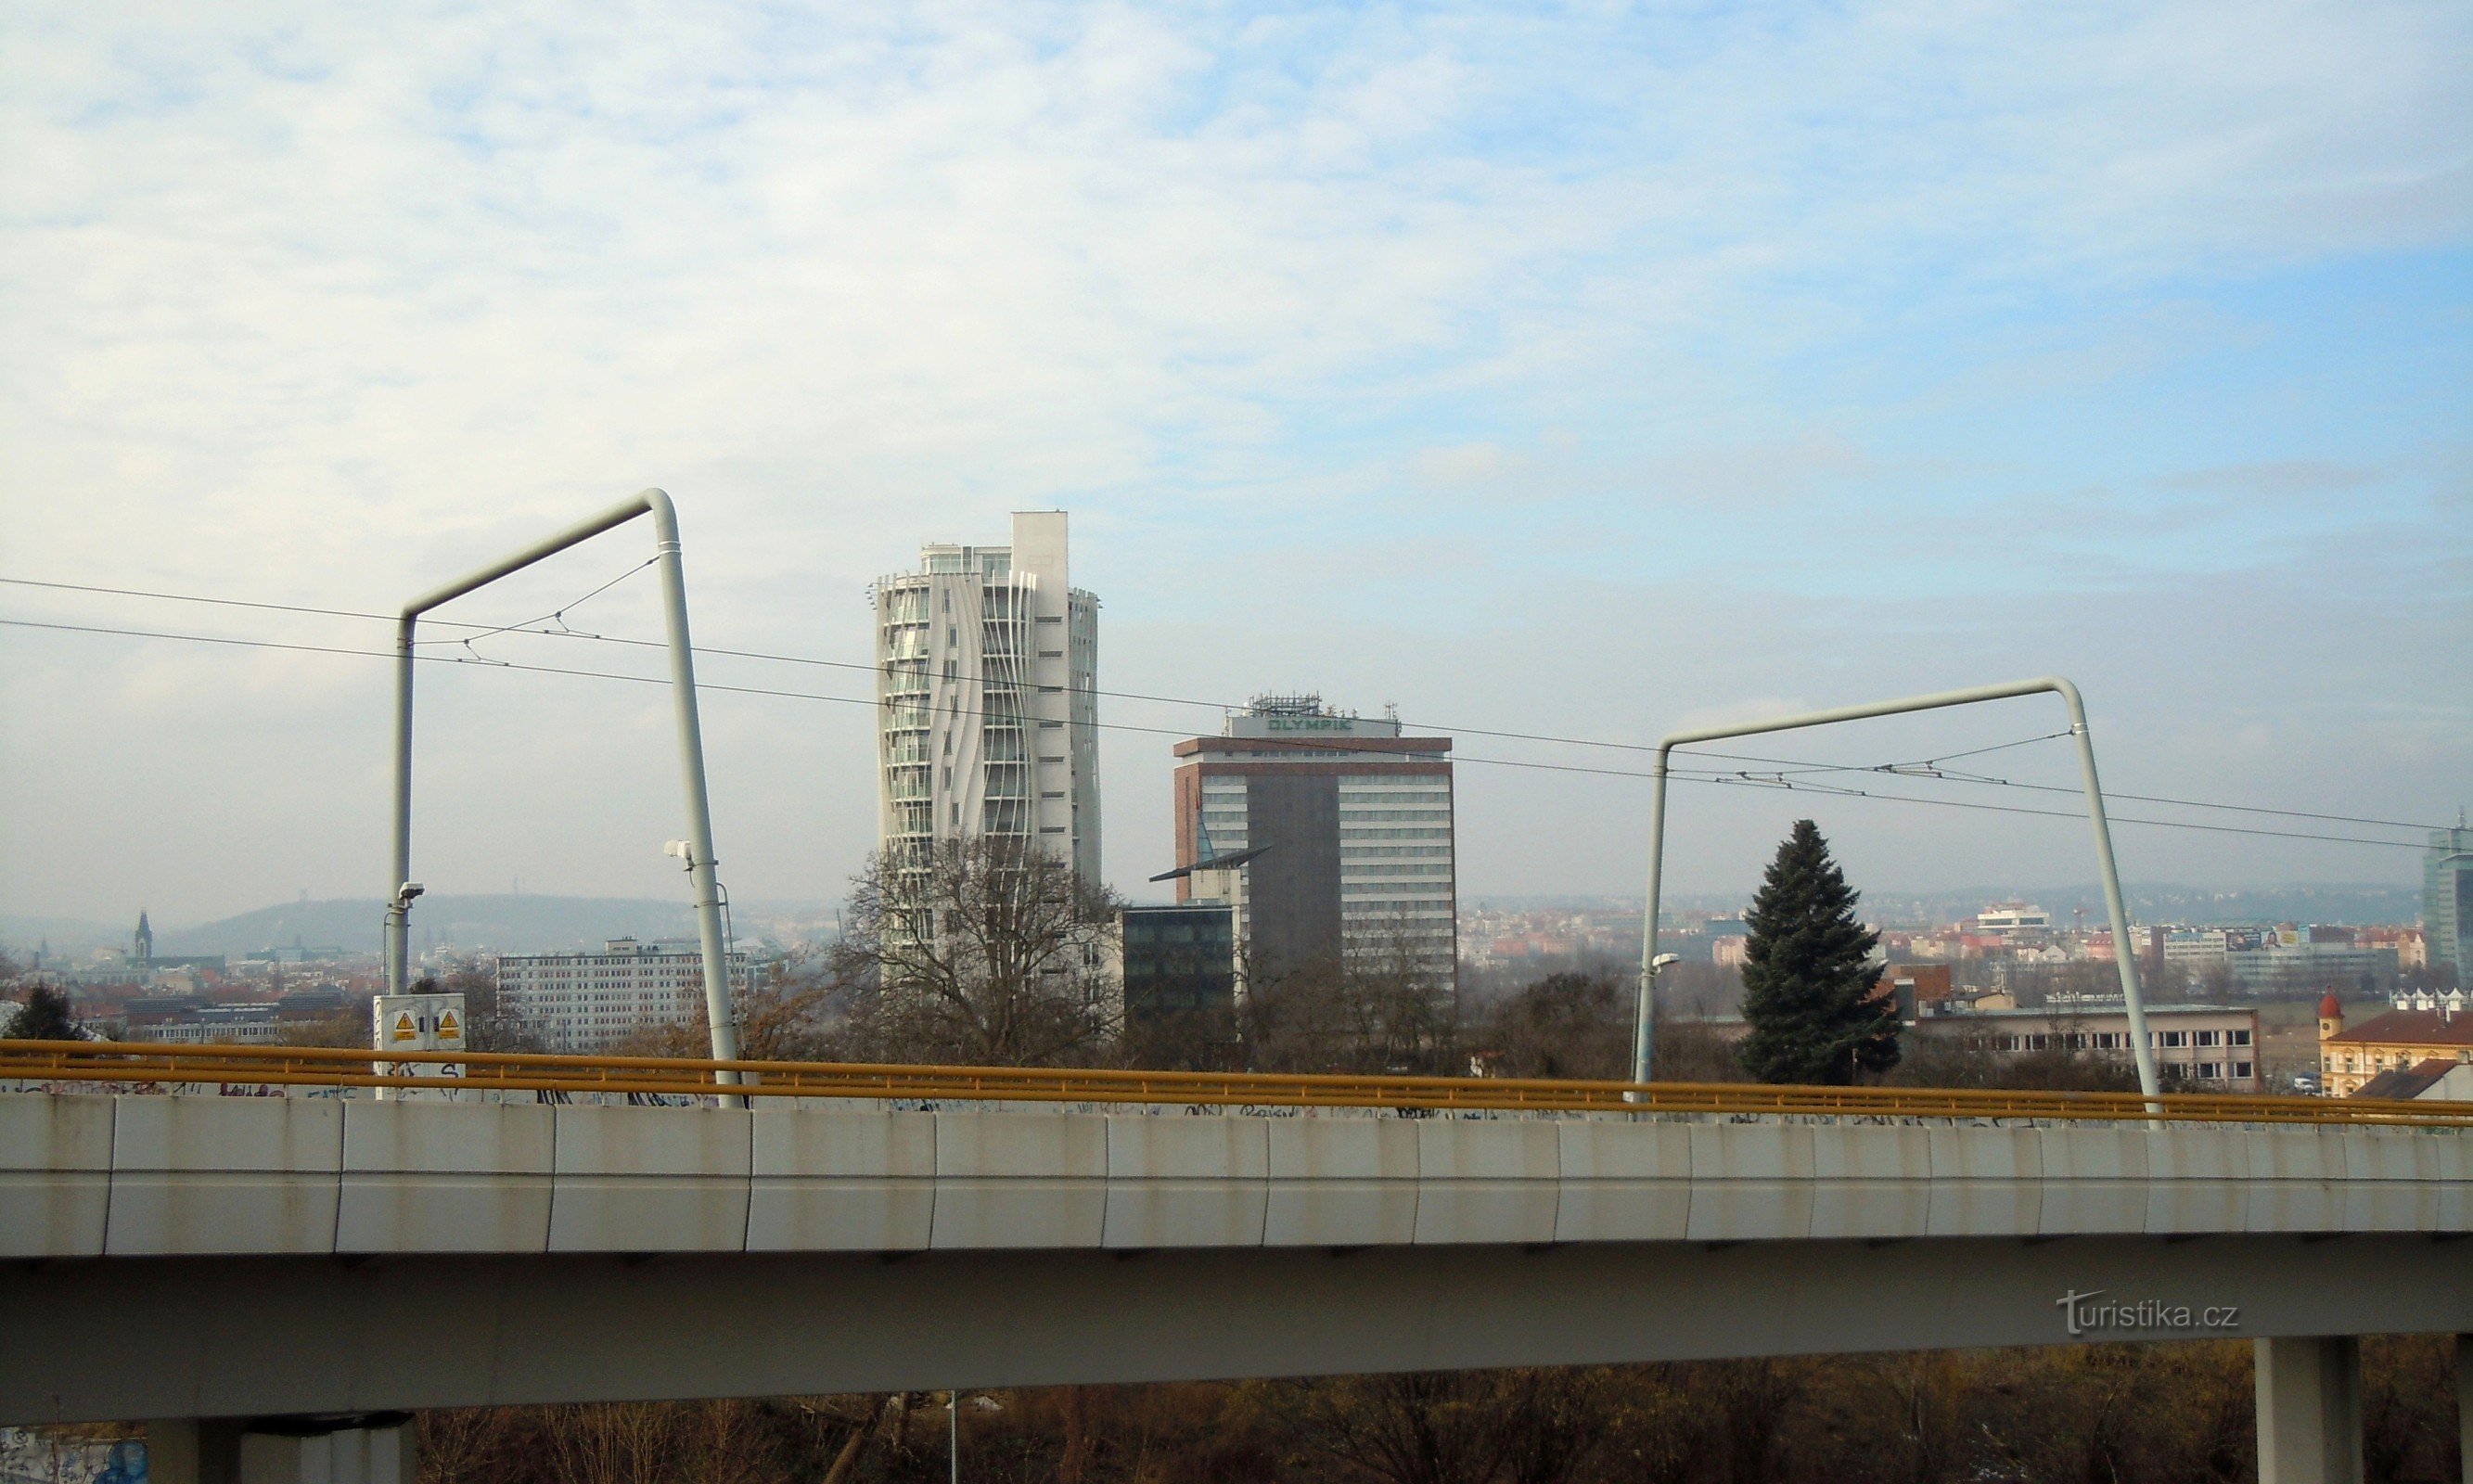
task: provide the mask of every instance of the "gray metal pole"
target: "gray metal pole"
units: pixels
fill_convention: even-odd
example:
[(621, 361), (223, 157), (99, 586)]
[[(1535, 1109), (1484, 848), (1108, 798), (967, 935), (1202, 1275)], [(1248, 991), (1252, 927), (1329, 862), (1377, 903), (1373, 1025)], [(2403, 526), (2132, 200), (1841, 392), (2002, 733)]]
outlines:
[(1662, 739), (1658, 749), (1650, 829), (1647, 920), (1645, 925), (1644, 969), (1635, 1038), (1635, 1080), (1647, 1081), (1649, 1002), (1653, 974), (1669, 754), (1677, 746), (2048, 693), (2061, 695), (2069, 708), (2079, 754), (2091, 826), (2096, 836), (2099, 867), (2112, 920), (2119, 977), (2123, 989), (2142, 1093), (2151, 1098), (2161, 1092), (2151, 1048), (2148, 1045), (2142, 991), (2127, 941), (2127, 922), (2080, 693), (2068, 679), (2049, 677), (1792, 715), (1765, 722), (1675, 732)]
[(396, 710), (394, 746), (394, 822), (390, 874), (386, 891), (385, 969), (389, 994), (406, 993), (408, 905), (400, 891), (409, 877), (412, 769), (412, 718), (417, 614), (408, 609), (398, 620), (396, 681)]
[[(735, 1061), (738, 1049), (720, 917), (721, 894), (715, 870), (675, 509), (666, 493), (656, 487), (404, 605), (398, 622), (394, 816), (385, 946), (390, 992), (403, 993), (407, 975), (409, 905), (400, 891), (410, 873), (414, 673), (416, 622), (422, 613), (648, 513), (655, 516), (678, 728), (688, 803), (691, 886), (699, 921), (713, 1058)], [(717, 1080), (737, 1086), (739, 1073), (725, 1071)], [(743, 1105), (743, 1099), (724, 1097), (725, 1105)]]
[(2117, 966), (2142, 1092), (2151, 1097), (2160, 1090), (2160, 1080), (2146, 1018), (2135, 946), (2130, 941), (2127, 915), (2119, 877), (2083, 702), (2075, 684), (2064, 679), (2054, 678), (2054, 687), (2068, 706), (2080, 766), (2091, 828), (2100, 864)]
[(1662, 856), (1671, 743), (1660, 745), (1654, 762), (1650, 847), (1646, 880), (1643, 956), (1637, 1004), (1632, 1081), (1648, 1083), (1651, 1072), (1658, 927), (1661, 895)]
[[(688, 817), (689, 874), (699, 924), (711, 1050), (715, 1060), (733, 1061), (739, 1057), (737, 1027), (732, 998), (711, 828), (679, 535), (674, 506), (664, 491), (650, 488), (642, 495), (655, 520), (664, 603), (677, 730)], [(741, 1074), (725, 1069), (717, 1077), (725, 1085), (738, 1085)]]

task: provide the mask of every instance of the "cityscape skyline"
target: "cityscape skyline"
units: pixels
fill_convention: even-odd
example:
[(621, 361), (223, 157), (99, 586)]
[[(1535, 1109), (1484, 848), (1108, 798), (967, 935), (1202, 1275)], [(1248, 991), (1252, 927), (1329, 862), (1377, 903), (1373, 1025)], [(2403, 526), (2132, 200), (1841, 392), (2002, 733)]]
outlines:
[[(291, 30), (227, 13), (138, 39), (74, 14), (24, 41), (8, 282), (14, 350), (0, 436), (15, 521), (0, 576), (372, 612), (652, 481), (680, 498), (696, 633), (706, 643), (867, 667), (860, 594), (929, 534), (970, 539), (1020, 507), (1075, 511), (1077, 580), (1109, 601), (1100, 714), (1102, 731), (1105, 862), (1120, 886), (1170, 865), (1166, 738), (1212, 730), (1216, 709), (1130, 700), (1316, 688), (1457, 738), (1462, 892), (1636, 892), (1645, 783), (1500, 762), (1636, 769), (1638, 754), (1483, 736), (1515, 731), (1645, 745), (1672, 727), (2056, 671), (2083, 686), (2111, 788), (2444, 826), (2473, 776), (2473, 461), (2467, 203), (2458, 189), (2465, 17), (2406, 7), (2301, 9), (2230, 27), (2189, 6), (2178, 23), (1805, 14), (1769, 29), (1729, 16), (1332, 20), (1311, 41), (1203, 17), (939, 18), (828, 57), (765, 12), (659, 14), (581, 53), (545, 44), (557, 22), (430, 26), (417, 14)], [(384, 663), (357, 658), (16, 628), (0, 631), (0, 907), (193, 922), (293, 897), (372, 891), (383, 870)], [(666, 717), (648, 686), (439, 665), (422, 690), (421, 874), (440, 886), (663, 896), (677, 822)], [(723, 876), (741, 897), (829, 897), (876, 836), (869, 687), (852, 671), (712, 658), (706, 683), (837, 695), (829, 704), (712, 691), (705, 714)], [(2084, 829), (2072, 822), (1707, 787), (1678, 793), (1670, 864), (1676, 890), (1739, 888), (1793, 817), (1814, 812), (1857, 878), (1901, 889), (2083, 874)], [(2125, 874), (2197, 884), (2414, 879), (2417, 850), (2140, 828), (2119, 808)], [(383, 651), (384, 624), (9, 586), (14, 619)], [(2052, 731), (2028, 706), (1810, 737), (1781, 757), (1907, 763)], [(497, 623), (557, 612), (639, 558), (594, 544), (441, 617)], [(566, 613), (567, 628), (636, 637), (658, 632), (638, 577)], [(505, 634), (472, 652), (524, 663), (623, 669), (602, 647)], [(1993, 754), (2005, 777), (2070, 784), (2063, 748)], [(684, 247), (678, 221), (730, 224)]]

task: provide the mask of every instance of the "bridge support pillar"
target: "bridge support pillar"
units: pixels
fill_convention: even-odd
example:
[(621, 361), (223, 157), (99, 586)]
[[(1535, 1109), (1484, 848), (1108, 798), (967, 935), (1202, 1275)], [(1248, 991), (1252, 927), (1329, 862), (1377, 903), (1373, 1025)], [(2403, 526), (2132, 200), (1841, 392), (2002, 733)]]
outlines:
[(417, 1473), (415, 1424), (407, 1413), (345, 1416), (160, 1420), (145, 1424), (149, 1484), (415, 1484)]
[(147, 1421), (142, 1426), (149, 1484), (237, 1484), (238, 1453), (243, 1421), (238, 1419), (178, 1419)]
[(2262, 1338), (2254, 1341), (2259, 1484), (2361, 1484), (2363, 1477), (2363, 1434), (2360, 1347), (2357, 1337)]
[(2456, 1336), (2455, 1354), (2455, 1375), (2460, 1434), (2460, 1484), (2473, 1484), (2473, 1332)]

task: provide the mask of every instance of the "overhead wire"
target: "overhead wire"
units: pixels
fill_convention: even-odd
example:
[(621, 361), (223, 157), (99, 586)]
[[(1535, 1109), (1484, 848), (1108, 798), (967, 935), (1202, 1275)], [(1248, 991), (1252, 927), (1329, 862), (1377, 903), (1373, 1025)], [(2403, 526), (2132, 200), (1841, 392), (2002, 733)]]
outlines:
[[(1695, 748), (1673, 748), (1672, 756), (1753, 763), (1796, 774), (1885, 774), (2074, 796), (2080, 788), (1938, 771), (1940, 763), (2069, 736), (2062, 730), (1901, 763), (1880, 764), (1837, 764)], [(478, 640), (508, 634), (587, 640), (632, 648), (665, 649), (665, 642), (578, 631), (564, 626), (563, 614), (614, 586), (658, 559), (649, 559), (549, 614), (511, 624), (484, 625), (422, 615), (425, 624), (480, 631), (462, 639), (435, 641), (467, 647)], [(1, 576), (0, 585), (335, 617), (395, 622), (398, 615), (357, 610)], [(2441, 827), (2426, 823), (2106, 790), (2106, 798), (2159, 805), (2427, 832)], [(1471, 736), (1639, 753), (1657, 753), (1657, 745), (1404, 720), (1402, 725)], [(877, 663), (696, 644), (694, 654), (870, 673), (878, 672)], [(1086, 692), (1096, 697), (1231, 711), (1241, 708), (1228, 702), (1092, 687)], [(1729, 770), (1745, 781), (1784, 787), (1782, 774), (1760, 778), (1741, 770)], [(492, 660), (471, 650), (475, 662), (517, 669), (525, 666)], [(1143, 728), (1147, 731), (1189, 736), (1185, 729)], [(528, 627), (557, 618), (563, 626), (553, 631)], [(776, 694), (759, 688), (735, 687), (758, 694)], [(985, 677), (953, 677), (967, 682)], [(1684, 774), (1669, 765), (1671, 777)]]
[[(2074, 812), (1884, 792), (1828, 783), (1795, 783), (1737, 773), (1669, 769), (1669, 778), (1717, 786), (1761, 786), (1843, 797), (2055, 819), (2079, 819)], [(402, 658), (398, 652), (118, 627), (0, 618), (0, 626), (58, 632), (91, 634), (201, 643), (223, 646), (388, 659)], [(2113, 815), (2112, 823), (2238, 835), (2417, 850), (2422, 847), (2410, 842)], [(452, 655), (415, 653), (411, 658), (420, 661), (667, 686), (673, 682), (667, 678)], [(1462, 754), (1453, 762), (1487, 767), (1653, 780), (1653, 772)], [(880, 704), (875, 699), (698, 681), (697, 690), (875, 707)], [(1177, 737), (1189, 736), (1188, 730), (1117, 722), (1092, 722), (1100, 730)], [(1346, 742), (1283, 738), (1283, 749), (1292, 751), (1353, 751)], [(939, 715), (984, 717), (990, 713), (956, 706), (935, 707)]]
[[(564, 634), (587, 636), (565, 626), (564, 613), (595, 598), (660, 561), (658, 554), (639, 562), (547, 613), (532, 618), (497, 626), (460, 638), (414, 640), (414, 644), (455, 644), (469, 650), (473, 644), (497, 634), (518, 631), (547, 634)], [(561, 627), (555, 631), (534, 630), (532, 625), (557, 621)]]

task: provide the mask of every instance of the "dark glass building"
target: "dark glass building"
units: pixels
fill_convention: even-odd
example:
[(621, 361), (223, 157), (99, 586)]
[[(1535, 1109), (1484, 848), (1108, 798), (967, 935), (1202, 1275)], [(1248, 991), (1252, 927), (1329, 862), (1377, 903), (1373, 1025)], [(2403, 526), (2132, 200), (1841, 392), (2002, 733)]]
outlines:
[(1235, 961), (1234, 912), (1227, 903), (1125, 907), (1121, 922), (1121, 978), (1125, 1017), (1129, 1025), (1156, 1017), (1202, 1010), (1227, 1011), (1235, 1004)]

